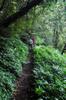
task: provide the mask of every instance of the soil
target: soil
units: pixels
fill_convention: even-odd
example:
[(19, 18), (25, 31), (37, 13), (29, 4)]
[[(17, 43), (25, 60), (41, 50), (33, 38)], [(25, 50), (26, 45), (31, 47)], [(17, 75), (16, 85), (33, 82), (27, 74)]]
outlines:
[(17, 82), (17, 88), (15, 93), (14, 94), (14, 100), (36, 100), (36, 97), (34, 91), (35, 83), (33, 75), (33, 65), (30, 63), (26, 63), (24, 66), (22, 74), (20, 78)]

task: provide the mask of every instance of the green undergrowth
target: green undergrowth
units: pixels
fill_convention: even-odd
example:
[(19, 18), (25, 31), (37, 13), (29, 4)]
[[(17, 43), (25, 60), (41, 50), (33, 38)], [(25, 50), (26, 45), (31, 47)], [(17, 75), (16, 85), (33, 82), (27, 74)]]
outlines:
[(66, 57), (62, 55), (61, 55), (59, 51), (54, 49), (55, 48), (49, 47), (43, 47), (45, 46), (41, 47), (39, 46), (37, 47), (36, 47), (34, 51), (35, 55), (35, 67), (34, 71), (36, 84), (35, 91), (36, 95), (38, 96), (38, 100), (66, 100), (66, 69), (65, 71), (66, 67)]
[(18, 36), (16, 36), (9, 38), (10, 39), (6, 38), (0, 37), (0, 100), (9, 100), (10, 99), (15, 88), (15, 81), (19, 76), (22, 70), (22, 62), (26, 60), (27, 56), (27, 52), (28, 54), (27, 50), (28, 50), (26, 45), (23, 43), (22, 42), (19, 38)]

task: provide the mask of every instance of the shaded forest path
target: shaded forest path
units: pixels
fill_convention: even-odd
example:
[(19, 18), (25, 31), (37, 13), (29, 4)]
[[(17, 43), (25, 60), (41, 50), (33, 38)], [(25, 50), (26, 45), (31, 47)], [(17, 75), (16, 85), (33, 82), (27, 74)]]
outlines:
[(17, 82), (17, 86), (16, 91), (14, 95), (14, 100), (36, 100), (35, 92), (34, 91), (35, 85), (35, 81), (33, 72), (34, 66), (34, 54), (33, 50), (34, 44), (34, 37), (33, 40), (31, 36), (29, 40), (30, 40), (29, 43), (29, 47), (28, 45), (29, 50), (29, 54), (28, 59), (29, 61), (24, 64), (23, 67), (22, 75), (21, 76)]
[(17, 82), (17, 86), (16, 93), (14, 95), (15, 99), (14, 97), (14, 100), (35, 100), (34, 87), (34, 82), (33, 71), (32, 64), (28, 62), (29, 63), (26, 63), (23, 69), (23, 70), (22, 74), (20, 78)]

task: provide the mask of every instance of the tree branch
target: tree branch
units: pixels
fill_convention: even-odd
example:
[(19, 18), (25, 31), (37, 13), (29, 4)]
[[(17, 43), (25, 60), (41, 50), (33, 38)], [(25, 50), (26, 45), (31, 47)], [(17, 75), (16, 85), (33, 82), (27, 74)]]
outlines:
[(18, 19), (28, 13), (30, 9), (37, 5), (44, 0), (32, 0), (29, 2), (19, 10), (19, 11), (12, 15), (8, 17), (4, 20), (1, 22), (0, 23), (0, 27), (7, 27)]

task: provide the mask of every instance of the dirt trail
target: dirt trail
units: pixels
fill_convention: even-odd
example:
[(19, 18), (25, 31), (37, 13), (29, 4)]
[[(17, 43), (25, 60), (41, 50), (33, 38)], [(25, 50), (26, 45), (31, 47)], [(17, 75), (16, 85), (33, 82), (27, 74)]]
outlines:
[(17, 87), (15, 95), (15, 99), (13, 100), (36, 100), (34, 92), (34, 84), (33, 71), (32, 73), (33, 69), (32, 67), (33, 67), (31, 63), (27, 63), (27, 65), (26, 63), (23, 69), (23, 71), (21, 77), (17, 83)]

